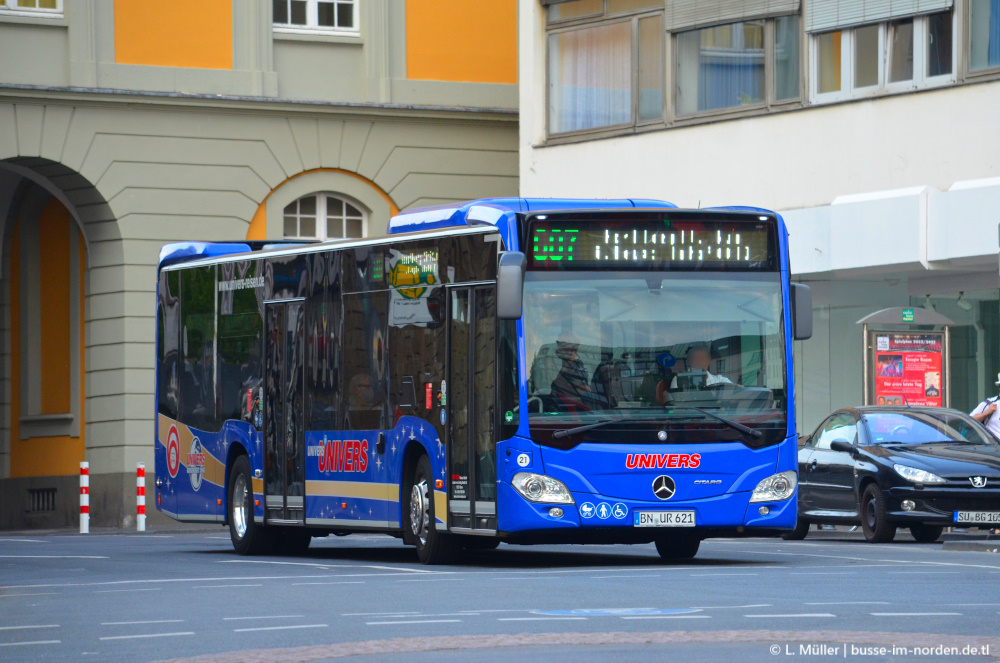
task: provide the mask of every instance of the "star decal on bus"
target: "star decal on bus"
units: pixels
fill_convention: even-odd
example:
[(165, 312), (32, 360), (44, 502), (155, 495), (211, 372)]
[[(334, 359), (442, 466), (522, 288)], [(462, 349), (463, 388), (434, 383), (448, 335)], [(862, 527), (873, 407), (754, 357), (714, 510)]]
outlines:
[(381, 471), (381, 465), (382, 465), (380, 456), (379, 458), (378, 456), (376, 459), (376, 465), (379, 471), (380, 469)]

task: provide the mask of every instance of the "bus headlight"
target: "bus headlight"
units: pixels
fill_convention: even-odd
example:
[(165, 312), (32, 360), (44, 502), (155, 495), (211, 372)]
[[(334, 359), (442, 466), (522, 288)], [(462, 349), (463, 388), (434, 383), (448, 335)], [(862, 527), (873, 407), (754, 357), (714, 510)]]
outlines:
[(795, 471), (787, 471), (773, 475), (761, 481), (754, 490), (751, 497), (750, 502), (781, 501), (789, 499), (794, 493), (797, 483), (797, 476)]
[(573, 504), (574, 500), (565, 485), (561, 482), (550, 477), (528, 472), (522, 472), (515, 475), (512, 480), (512, 484), (517, 491), (528, 500), (533, 502), (567, 504)]

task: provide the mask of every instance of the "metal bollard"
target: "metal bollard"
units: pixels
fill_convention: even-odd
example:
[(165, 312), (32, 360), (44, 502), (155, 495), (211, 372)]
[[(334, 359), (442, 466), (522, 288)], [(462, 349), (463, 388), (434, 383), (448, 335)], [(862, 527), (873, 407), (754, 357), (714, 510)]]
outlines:
[(80, 462), (80, 533), (85, 534), (89, 533), (89, 462)]
[(144, 532), (146, 528), (145, 484), (145, 465), (141, 462), (137, 464), (137, 485), (137, 531)]

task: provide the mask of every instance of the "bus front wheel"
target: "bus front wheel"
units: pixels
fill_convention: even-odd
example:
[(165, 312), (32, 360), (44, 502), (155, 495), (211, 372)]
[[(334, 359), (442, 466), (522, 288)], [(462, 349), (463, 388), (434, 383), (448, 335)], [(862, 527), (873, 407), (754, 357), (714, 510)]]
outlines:
[(663, 560), (675, 560), (690, 559), (695, 557), (700, 547), (700, 539), (690, 536), (682, 536), (678, 537), (662, 538), (656, 539), (655, 544), (657, 551)]
[(228, 519), (232, 543), (236, 552), (242, 555), (255, 555), (267, 553), (270, 547), (268, 534), (261, 525), (254, 521), (254, 512), (252, 478), (249, 461), (245, 454), (237, 457), (230, 471), (228, 503), (229, 510)]
[(417, 464), (410, 491), (408, 512), (410, 532), (416, 544), (418, 557), (421, 563), (431, 565), (449, 563), (454, 557), (457, 546), (452, 537), (437, 530), (433, 494), (433, 476), (428, 456), (422, 456)]

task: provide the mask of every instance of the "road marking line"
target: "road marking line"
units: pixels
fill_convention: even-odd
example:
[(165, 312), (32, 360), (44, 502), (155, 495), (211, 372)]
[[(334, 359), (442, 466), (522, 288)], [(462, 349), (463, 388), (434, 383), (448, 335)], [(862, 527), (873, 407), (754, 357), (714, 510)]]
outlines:
[(957, 612), (869, 612), (868, 614), (874, 617), (961, 617), (963, 613)]
[(699, 607), (687, 608), (693, 610), (703, 610), (726, 609), (745, 609), (749, 608), (772, 607), (772, 604), (746, 604), (748, 605), (725, 606)]
[(0, 627), (0, 630), (6, 631), (13, 630), (41, 629), (50, 628), (59, 628), (59, 625), (51, 624), (49, 625), (35, 625), (13, 626), (6, 626)]
[(891, 571), (886, 574), (958, 574), (961, 572), (955, 571)]
[(40, 540), (31, 539), (13, 538), (0, 538), (0, 542), (14, 542), (37, 543), (43, 543), (46, 541)]
[(457, 619), (439, 619), (437, 620), (417, 620), (395, 621), (366, 622), (366, 625), (390, 625), (413, 624), (451, 623), (459, 623), (463, 620)]
[[(647, 575), (611, 575), (607, 576), (594, 576), (589, 579), (630, 579), (641, 578), (645, 579), (651, 577)], [(505, 580), (514, 580), (519, 578), (505, 578)], [(533, 580), (535, 579), (531, 578)]]
[(181, 623), (186, 620), (181, 619), (166, 619), (162, 620), (154, 620), (132, 621), (111, 622), (105, 623), (101, 623), (102, 626), (135, 625), (170, 623)]
[(142, 592), (155, 591), (159, 591), (163, 588), (130, 588), (128, 589), (106, 590), (95, 590), (94, 594), (95, 593), (111, 593), (134, 592)]
[(498, 618), (497, 621), (556, 621), (579, 620), (587, 620), (587, 617), (577, 616), (567, 616), (565, 617), (520, 617)]
[(334, 585), (357, 584), (364, 584), (366, 581), (336, 581), (334, 582), (316, 582), (296, 583), (292, 583), (292, 586), (303, 586), (326, 585)]
[(8, 594), (0, 594), (0, 598), (15, 597), (32, 596), (55, 595), (60, 594), (56, 592), (40, 592), (38, 593), (30, 593)]
[(294, 625), (282, 626), (260, 627), (233, 629), (234, 632), (240, 633), (244, 632), (265, 631), (287, 630), (298, 629), (325, 628), (329, 628), (328, 624), (313, 624), (309, 625)]
[(891, 605), (891, 602), (879, 601), (835, 601), (833, 602), (806, 602), (802, 605), (811, 605), (815, 606), (826, 605)]
[(420, 574), (434, 574), (436, 575), (455, 572), (448, 572), (434, 571), (422, 569), (411, 569), (403, 567), (396, 567), (380, 565), (352, 564), (329, 564), (264, 560), (219, 560), (218, 563), (271, 564), (272, 565), (295, 566), (303, 566), (326, 569), (371, 569)]
[(141, 634), (114, 636), (108, 636), (100, 637), (99, 640), (104, 641), (134, 639), (156, 638), (161, 637), (188, 636), (196, 635), (194, 632), (174, 632), (172, 633)]
[(800, 613), (798, 614), (753, 614), (743, 615), (747, 618), (831, 618), (836, 616), (830, 613)]
[(241, 584), (219, 585), (210, 585), (192, 586), (192, 589), (213, 588), (227, 588), (250, 587), (260, 587), (263, 585), (260, 583), (256, 584)]
[(846, 571), (842, 572), (825, 572), (817, 571), (815, 572), (792, 572), (788, 574), (791, 575), (809, 576), (813, 575), (855, 575), (854, 573)]
[(685, 619), (708, 618), (712, 617), (708, 615), (642, 615), (640, 616), (624, 616), (620, 619), (629, 620), (667, 619)]
[(397, 580), (397, 582), (433, 582), (449, 580), (465, 580), (465, 578), (454, 576), (453, 577), (439, 578), (431, 578), (409, 579), (405, 579)]
[(352, 613), (342, 613), (342, 616), (368, 616), (372, 617), (385, 616), (391, 616), (408, 614), (413, 615), (417, 615), (422, 614), (418, 611), (395, 611), (391, 612), (374, 612)]
[(227, 617), (223, 618), (223, 621), (237, 621), (261, 619), (280, 619), (303, 618), (305, 615), (274, 615), (272, 616), (253, 616), (231, 617)]
[(109, 556), (85, 555), (0, 555), (0, 558), (7, 559), (109, 559)]
[(757, 576), (760, 574), (754, 573), (711, 573), (707, 574), (691, 574), (691, 577), (711, 577), (734, 576)]
[(0, 643), (0, 647), (19, 646), (37, 645), (54, 644), (61, 644), (61, 640), (47, 640), (43, 641), (26, 641), (22, 642)]

